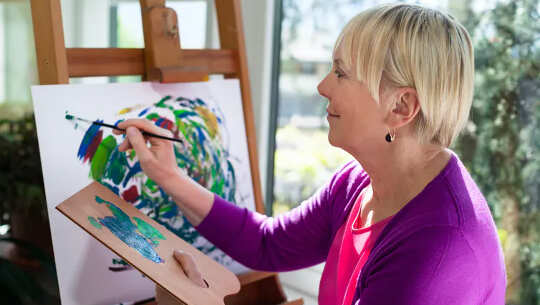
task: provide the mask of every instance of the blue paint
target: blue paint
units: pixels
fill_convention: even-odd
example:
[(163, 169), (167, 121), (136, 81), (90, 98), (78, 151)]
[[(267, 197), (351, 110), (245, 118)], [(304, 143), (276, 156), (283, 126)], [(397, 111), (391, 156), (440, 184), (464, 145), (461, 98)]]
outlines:
[[(98, 125), (92, 124), (87, 131), (86, 131), (78, 151), (77, 155), (80, 160), (83, 160), (86, 154), (88, 149), (92, 142), (92, 141), (98, 132), (100, 128), (100, 126)], [(98, 122), (103, 122), (102, 120), (98, 120)]]
[(198, 134), (198, 138), (199, 144), (200, 145), (203, 156), (204, 157), (206, 157), (206, 150), (204, 148), (205, 136), (203, 132), (200, 127), (197, 126), (196, 129)]
[(149, 111), (151, 107), (149, 107), (141, 111), (138, 115), (140, 117), (144, 115)]
[(137, 162), (131, 167), (130, 167), (128, 172), (125, 178), (124, 177), (123, 187), (126, 187), (127, 185), (127, 184), (133, 176), (142, 171), (139, 160)]
[(137, 251), (146, 258), (156, 263), (163, 263), (164, 261), (157, 253), (154, 248), (156, 244), (153, 240), (146, 237), (138, 231), (140, 231), (138, 227), (131, 221), (130, 217), (119, 208), (111, 202), (104, 200), (97, 196), (95, 201), (99, 204), (106, 204), (110, 211), (112, 212), (113, 216), (107, 216), (103, 218), (98, 218), (99, 223), (106, 227), (116, 236), (126, 244)]

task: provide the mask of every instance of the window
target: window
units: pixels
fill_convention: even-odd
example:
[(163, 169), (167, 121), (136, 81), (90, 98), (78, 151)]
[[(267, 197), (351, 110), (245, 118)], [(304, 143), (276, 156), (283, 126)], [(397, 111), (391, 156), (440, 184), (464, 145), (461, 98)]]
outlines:
[(0, 118), (10, 118), (19, 116), (31, 110), (30, 85), (38, 83), (38, 78), (36, 66), (33, 32), (31, 18), (29, 1), (11, 1), (7, 2), (0, 2), (0, 111)]

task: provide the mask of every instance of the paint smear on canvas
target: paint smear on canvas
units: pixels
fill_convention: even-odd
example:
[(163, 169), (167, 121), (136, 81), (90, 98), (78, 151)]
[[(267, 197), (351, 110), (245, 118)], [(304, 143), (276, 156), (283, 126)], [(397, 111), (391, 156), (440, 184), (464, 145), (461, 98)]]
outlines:
[[(168, 95), (160, 99), (155, 103), (144, 106), (138, 105), (127, 107), (116, 113), (117, 122), (131, 118), (143, 118), (153, 121), (155, 125), (170, 130), (176, 138), (182, 139), (184, 143), (174, 143), (174, 151), (178, 166), (196, 182), (230, 202), (237, 203), (242, 201), (243, 196), (237, 192), (236, 167), (241, 163), (229, 154), (229, 134), (225, 119), (220, 108), (199, 98), (175, 97)], [(109, 129), (93, 124), (86, 129), (77, 153), (78, 160), (89, 165), (89, 176), (107, 187), (125, 200), (131, 203), (142, 212), (206, 254), (225, 266), (233, 260), (221, 252), (198, 233), (183, 215), (173, 200), (154, 182), (144, 174), (133, 150), (128, 153), (118, 152), (118, 146), (122, 141), (122, 136), (114, 136)], [(141, 233), (156, 237), (157, 233), (139, 223)], [(159, 239), (152, 239), (154, 243), (159, 244)]]
[(165, 237), (155, 228), (140, 218), (134, 217), (135, 223), (133, 223), (130, 217), (113, 203), (105, 200), (96, 195), (95, 201), (99, 204), (105, 204), (111, 212), (113, 216), (108, 216), (96, 219), (90, 216), (88, 218), (91, 224), (95, 227), (99, 229), (103, 226), (107, 228), (122, 241), (130, 247), (134, 249), (144, 257), (156, 263), (163, 263), (164, 261), (153, 248), (159, 246), (159, 240), (165, 240)]

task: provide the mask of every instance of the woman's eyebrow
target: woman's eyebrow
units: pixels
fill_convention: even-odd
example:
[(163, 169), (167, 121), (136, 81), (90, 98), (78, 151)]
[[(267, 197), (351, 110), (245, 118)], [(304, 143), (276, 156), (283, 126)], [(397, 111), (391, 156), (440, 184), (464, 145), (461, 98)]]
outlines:
[(343, 63), (343, 61), (339, 58), (337, 58), (333, 60), (334, 65), (335, 65), (339, 67), (341, 67)]

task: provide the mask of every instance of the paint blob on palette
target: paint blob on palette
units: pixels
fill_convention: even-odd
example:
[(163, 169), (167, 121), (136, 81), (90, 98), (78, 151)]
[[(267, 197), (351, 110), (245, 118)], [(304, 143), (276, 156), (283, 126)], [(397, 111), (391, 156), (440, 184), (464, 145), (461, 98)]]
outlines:
[[(179, 168), (201, 185), (230, 202), (237, 203), (242, 200), (242, 195), (237, 192), (236, 161), (228, 151), (229, 137), (223, 116), (218, 107), (212, 107), (201, 98), (174, 97), (168, 94), (152, 105), (144, 107), (137, 105), (123, 109), (117, 113), (118, 119), (115, 124), (129, 118), (144, 118), (153, 122), (157, 126), (171, 131), (175, 138), (182, 139), (183, 143), (174, 143), (174, 151)], [(77, 153), (77, 158), (84, 164), (89, 164), (89, 177), (107, 187), (115, 193), (166, 228), (194, 246), (199, 250), (225, 265), (232, 260), (213, 245), (203, 239), (182, 214), (173, 200), (153, 181), (144, 174), (134, 151), (120, 152), (118, 148), (124, 136), (113, 135), (111, 130), (98, 125), (92, 124), (86, 128)], [(117, 265), (123, 265), (121, 261), (114, 259), (109, 270), (123, 270)]]
[(155, 228), (143, 220), (137, 217), (133, 217), (134, 222), (126, 213), (113, 203), (96, 196), (95, 200), (97, 204), (105, 204), (113, 215), (95, 219), (93, 216), (88, 216), (89, 222), (96, 228), (101, 230), (105, 227), (110, 230), (113, 234), (130, 247), (134, 249), (144, 257), (156, 263), (163, 263), (164, 261), (157, 253), (154, 248), (158, 246), (160, 240), (165, 240), (165, 237)]

